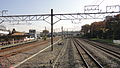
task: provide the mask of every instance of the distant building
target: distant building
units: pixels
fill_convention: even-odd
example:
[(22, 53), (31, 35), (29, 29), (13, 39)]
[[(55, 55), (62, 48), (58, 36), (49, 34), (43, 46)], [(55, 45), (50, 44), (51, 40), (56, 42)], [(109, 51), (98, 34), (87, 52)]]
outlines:
[(6, 30), (6, 27), (2, 25), (0, 25), (0, 36), (8, 35), (9, 34), (9, 30)]
[(29, 31), (29, 35), (33, 38), (37, 38), (37, 34), (35, 29), (30, 29)]
[[(16, 43), (23, 42), (26, 37), (29, 37), (29, 35), (24, 35), (27, 33), (23, 32), (19, 32), (14, 29), (13, 30), (12, 32), (8, 31), (10, 30), (0, 29), (0, 35), (3, 34), (5, 35), (0, 36), (0, 43), (1, 41), (0, 45), (5, 45), (12, 44)], [(4, 43), (3, 44), (3, 42), (4, 42)]]
[(25, 33), (23, 32), (16, 32), (11, 35), (25, 35)]
[(27, 33), (23, 32), (19, 32), (14, 29), (16, 28), (13, 28), (11, 36), (12, 35), (25, 35)]
[(75, 36), (80, 35), (80, 31), (63, 31), (63, 33), (62, 32), (58, 32), (57, 35), (59, 35), (59, 36), (63, 34), (64, 35), (62, 36), (67, 36), (67, 35), (71, 36)]

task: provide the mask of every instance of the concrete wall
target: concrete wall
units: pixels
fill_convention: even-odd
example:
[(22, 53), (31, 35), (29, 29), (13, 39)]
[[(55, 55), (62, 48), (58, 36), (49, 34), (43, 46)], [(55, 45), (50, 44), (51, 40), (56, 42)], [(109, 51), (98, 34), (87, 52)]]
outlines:
[(120, 44), (120, 40), (113, 40), (113, 43)]

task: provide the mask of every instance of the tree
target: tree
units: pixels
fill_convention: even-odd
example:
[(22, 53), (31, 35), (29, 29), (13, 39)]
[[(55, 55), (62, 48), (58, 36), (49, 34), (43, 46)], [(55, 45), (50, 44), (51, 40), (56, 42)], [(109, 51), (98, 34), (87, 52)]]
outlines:
[(15, 28), (13, 28), (12, 33), (13, 35), (16, 31)]
[(43, 39), (46, 40), (47, 36), (49, 33), (49, 31), (47, 30), (43, 30)]
[(43, 34), (46, 35), (50, 32), (47, 30), (43, 30)]
[(98, 22), (93, 22), (91, 25), (90, 29), (91, 37), (103, 38), (103, 35), (106, 29), (105, 27), (106, 25), (104, 21), (100, 21)]
[(88, 24), (84, 25), (83, 24), (81, 31), (82, 32), (85, 34), (89, 33), (90, 27), (90, 25)]
[[(109, 39), (116, 39), (116, 40), (120, 39), (120, 14), (119, 14), (115, 16), (106, 16), (106, 19), (104, 21), (94, 22), (90, 25), (83, 25), (82, 28), (81, 32), (85, 33), (84, 34), (84, 36), (88, 36), (94, 38), (98, 38)], [(89, 35), (90, 33), (90, 36)]]
[(90, 25), (88, 24), (86, 24), (82, 26), (81, 32), (82, 32), (84, 36), (89, 37), (90, 27)]
[(120, 14), (117, 15), (113, 17), (108, 21), (106, 23), (106, 27), (108, 30), (107, 34), (109, 34), (107, 36), (109, 37), (107, 38), (116, 39), (120, 39)]

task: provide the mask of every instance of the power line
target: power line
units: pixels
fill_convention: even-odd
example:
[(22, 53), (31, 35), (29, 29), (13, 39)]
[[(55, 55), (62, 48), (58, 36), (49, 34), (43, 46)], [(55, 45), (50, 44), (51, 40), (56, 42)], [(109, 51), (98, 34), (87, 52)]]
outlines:
[(101, 5), (104, 1), (105, 0), (102, 0), (99, 5)]
[(94, 4), (92, 3), (97, 4), (99, 0), (95, 0), (91, 3)]

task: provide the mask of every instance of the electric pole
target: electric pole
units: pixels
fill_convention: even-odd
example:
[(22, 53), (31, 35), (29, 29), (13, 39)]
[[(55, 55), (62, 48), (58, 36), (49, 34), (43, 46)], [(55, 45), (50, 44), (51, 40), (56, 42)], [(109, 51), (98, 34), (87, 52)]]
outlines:
[(68, 28), (67, 30), (67, 38), (68, 36)]
[(62, 40), (63, 38), (63, 26), (61, 27), (62, 33)]
[(51, 51), (53, 51), (53, 9), (51, 9)]
[(46, 27), (45, 25), (45, 29), (46, 31)]

